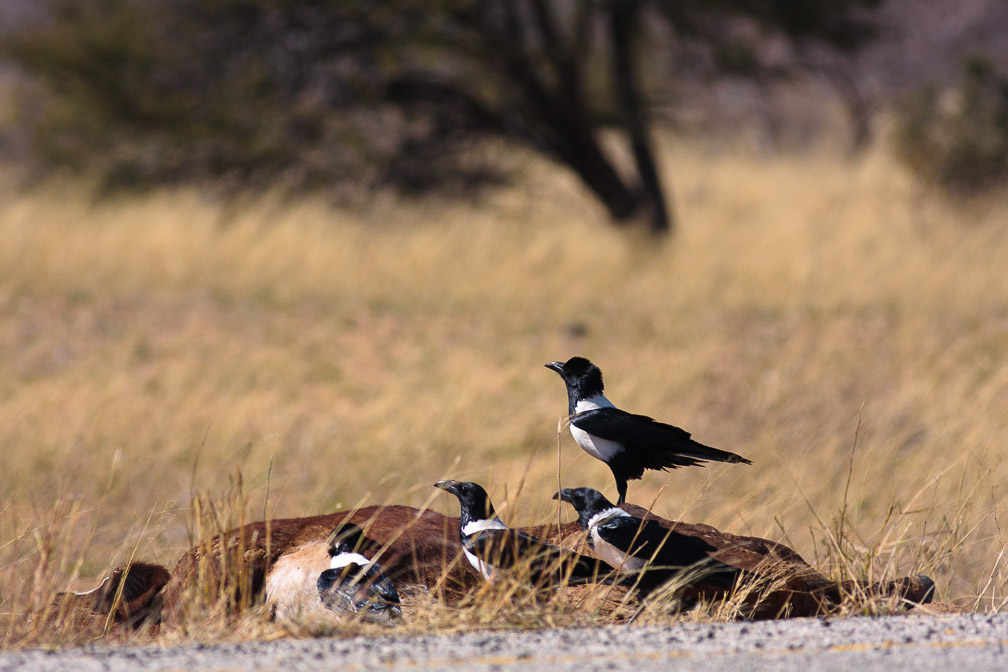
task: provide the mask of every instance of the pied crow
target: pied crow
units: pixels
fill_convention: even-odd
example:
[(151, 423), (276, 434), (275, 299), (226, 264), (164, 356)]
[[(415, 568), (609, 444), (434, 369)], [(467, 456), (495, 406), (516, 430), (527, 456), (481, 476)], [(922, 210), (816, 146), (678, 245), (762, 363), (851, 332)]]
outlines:
[(743, 571), (709, 556), (718, 549), (697, 537), (682, 534), (664, 526), (656, 520), (638, 518), (608, 501), (600, 492), (590, 487), (562, 489), (552, 497), (570, 503), (578, 513), (580, 526), (589, 533), (588, 541), (595, 553), (622, 573), (636, 577), (638, 592), (645, 596), (678, 576), (692, 585), (701, 583), (718, 591), (730, 591)]
[(333, 540), (329, 548), (330, 567), (319, 575), (317, 585), (321, 601), (325, 607), (338, 613), (357, 614), (364, 620), (376, 622), (386, 622), (402, 618), (399, 595), (393, 583), (384, 574), (379, 564), (360, 553), (366, 545), (375, 543), (364, 537), (360, 527), (351, 523), (346, 523), (337, 528), (332, 535)]
[(562, 363), (555, 360), (544, 365), (557, 372), (565, 382), (569, 403), (570, 430), (575, 440), (584, 451), (608, 465), (615, 479), (619, 496), (618, 504), (625, 503), (627, 481), (641, 478), (645, 469), (664, 470), (687, 466), (702, 466), (705, 461), (751, 464), (751, 461), (736, 454), (707, 446), (692, 440), (689, 432), (677, 427), (662, 423), (643, 415), (632, 414), (617, 408), (604, 396), (602, 374), (599, 368), (586, 358), (576, 356)]
[(536, 587), (597, 582), (611, 583), (616, 575), (615, 569), (603, 561), (552, 545), (520, 531), (508, 528), (498, 516), (485, 489), (477, 483), (443, 480), (433, 485), (456, 496), (461, 504), (460, 535), (465, 556), (473, 567), (488, 581), (492, 582), (501, 572), (515, 569), (527, 572), (528, 580)]

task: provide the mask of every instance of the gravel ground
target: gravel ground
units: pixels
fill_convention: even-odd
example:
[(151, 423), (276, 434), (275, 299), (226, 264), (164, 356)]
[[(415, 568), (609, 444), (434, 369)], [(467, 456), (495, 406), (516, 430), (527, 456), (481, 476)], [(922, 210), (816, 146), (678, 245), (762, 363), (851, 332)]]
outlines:
[(1008, 614), (974, 614), (950, 616), (908, 616), (828, 620), (816, 619), (660, 627), (613, 626), (594, 629), (561, 629), (525, 632), (491, 632), (410, 637), (361, 637), (349, 639), (280, 640), (272, 642), (171, 647), (90, 647), (55, 651), (35, 650), (0, 653), (0, 672), (66, 670), (119, 672), (157, 670), (244, 670), (281, 669), (292, 672), (332, 669), (355, 671), (410, 669), (535, 670), (549, 666), (551, 672), (603, 669), (614, 672), (656, 670), (794, 670), (804, 672), (831, 670), (884, 670), (888, 672), (931, 670), (1008, 670)]

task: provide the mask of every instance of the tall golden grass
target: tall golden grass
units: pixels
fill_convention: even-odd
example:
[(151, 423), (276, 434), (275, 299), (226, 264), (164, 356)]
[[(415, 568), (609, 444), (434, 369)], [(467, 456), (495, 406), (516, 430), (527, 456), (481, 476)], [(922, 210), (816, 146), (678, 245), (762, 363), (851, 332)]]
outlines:
[[(366, 205), (342, 209), (320, 199), (287, 199), (268, 194), (225, 205), (188, 189), (94, 202), (79, 185), (53, 184), (29, 193), (7, 191), (0, 206), (0, 608), (7, 617), (0, 641), (15, 642), (22, 616), (68, 585), (85, 587), (110, 566), (143, 557), (170, 565), (197, 537), (190, 506), (199, 493), (223, 491), (237, 470), (244, 474), (249, 517), (305, 515), (381, 502), (432, 506), (454, 515), (457, 504), (430, 486), (445, 476), (482, 482), (511, 523), (543, 522), (557, 517), (557, 422), (567, 408), (562, 382), (542, 364), (581, 353), (601, 365), (615, 403), (684, 426), (699, 440), (752, 458), (753, 467), (722, 465), (649, 474), (630, 485), (630, 500), (674, 518), (785, 541), (820, 568), (840, 578), (924, 571), (937, 581), (939, 598), (975, 610), (1001, 610), (1006, 603), (1001, 511), (1006, 502), (1008, 423), (1008, 211), (1003, 204), (949, 205), (914, 185), (881, 150), (854, 162), (824, 154), (766, 156), (677, 141), (664, 155), (682, 227), (663, 243), (614, 229), (572, 180), (532, 158), (514, 188), (468, 201), (411, 201), (378, 194)], [(607, 468), (578, 450), (563, 432), (560, 476), (564, 486), (591, 485), (615, 494)]]

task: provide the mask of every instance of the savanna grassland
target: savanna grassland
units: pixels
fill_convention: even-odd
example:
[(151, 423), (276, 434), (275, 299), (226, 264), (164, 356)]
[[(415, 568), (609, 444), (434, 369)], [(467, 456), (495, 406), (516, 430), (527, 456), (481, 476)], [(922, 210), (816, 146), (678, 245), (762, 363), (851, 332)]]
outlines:
[[(376, 196), (364, 206), (340, 208), (320, 198), (248, 197), (226, 204), (187, 189), (94, 201), (80, 186), (55, 184), (26, 193), (7, 190), (0, 205), (0, 609), (6, 615), (1, 641), (16, 645), (26, 613), (69, 585), (88, 587), (109, 567), (140, 557), (171, 565), (193, 540), (193, 497), (232, 498), (241, 473), (246, 519), (316, 514), (361, 504), (402, 503), (457, 514), (457, 503), (430, 486), (441, 477), (484, 483), (510, 523), (556, 519), (558, 421), (567, 409), (562, 382), (542, 364), (581, 353), (607, 373), (607, 393), (616, 404), (686, 427), (698, 440), (752, 458), (753, 467), (722, 465), (649, 474), (630, 484), (629, 499), (666, 516), (783, 541), (835, 577), (927, 573), (937, 581), (938, 599), (972, 610), (999, 610), (1006, 605), (1003, 510), (1008, 503), (1008, 209), (1005, 202), (948, 204), (909, 180), (881, 150), (855, 161), (824, 154), (760, 155), (677, 141), (664, 155), (682, 226), (672, 239), (659, 242), (613, 228), (573, 181), (531, 157), (514, 187), (465, 202)], [(577, 449), (564, 429), (559, 477), (564, 486), (592, 485), (616, 496), (609, 470)]]

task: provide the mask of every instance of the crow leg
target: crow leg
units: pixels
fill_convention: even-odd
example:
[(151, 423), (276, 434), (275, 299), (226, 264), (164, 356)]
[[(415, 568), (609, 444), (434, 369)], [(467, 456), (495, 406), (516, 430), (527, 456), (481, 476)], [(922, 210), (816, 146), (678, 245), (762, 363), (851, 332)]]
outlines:
[(619, 495), (617, 505), (625, 504), (626, 497), (627, 485), (627, 481), (616, 476), (616, 482), (618, 494)]

